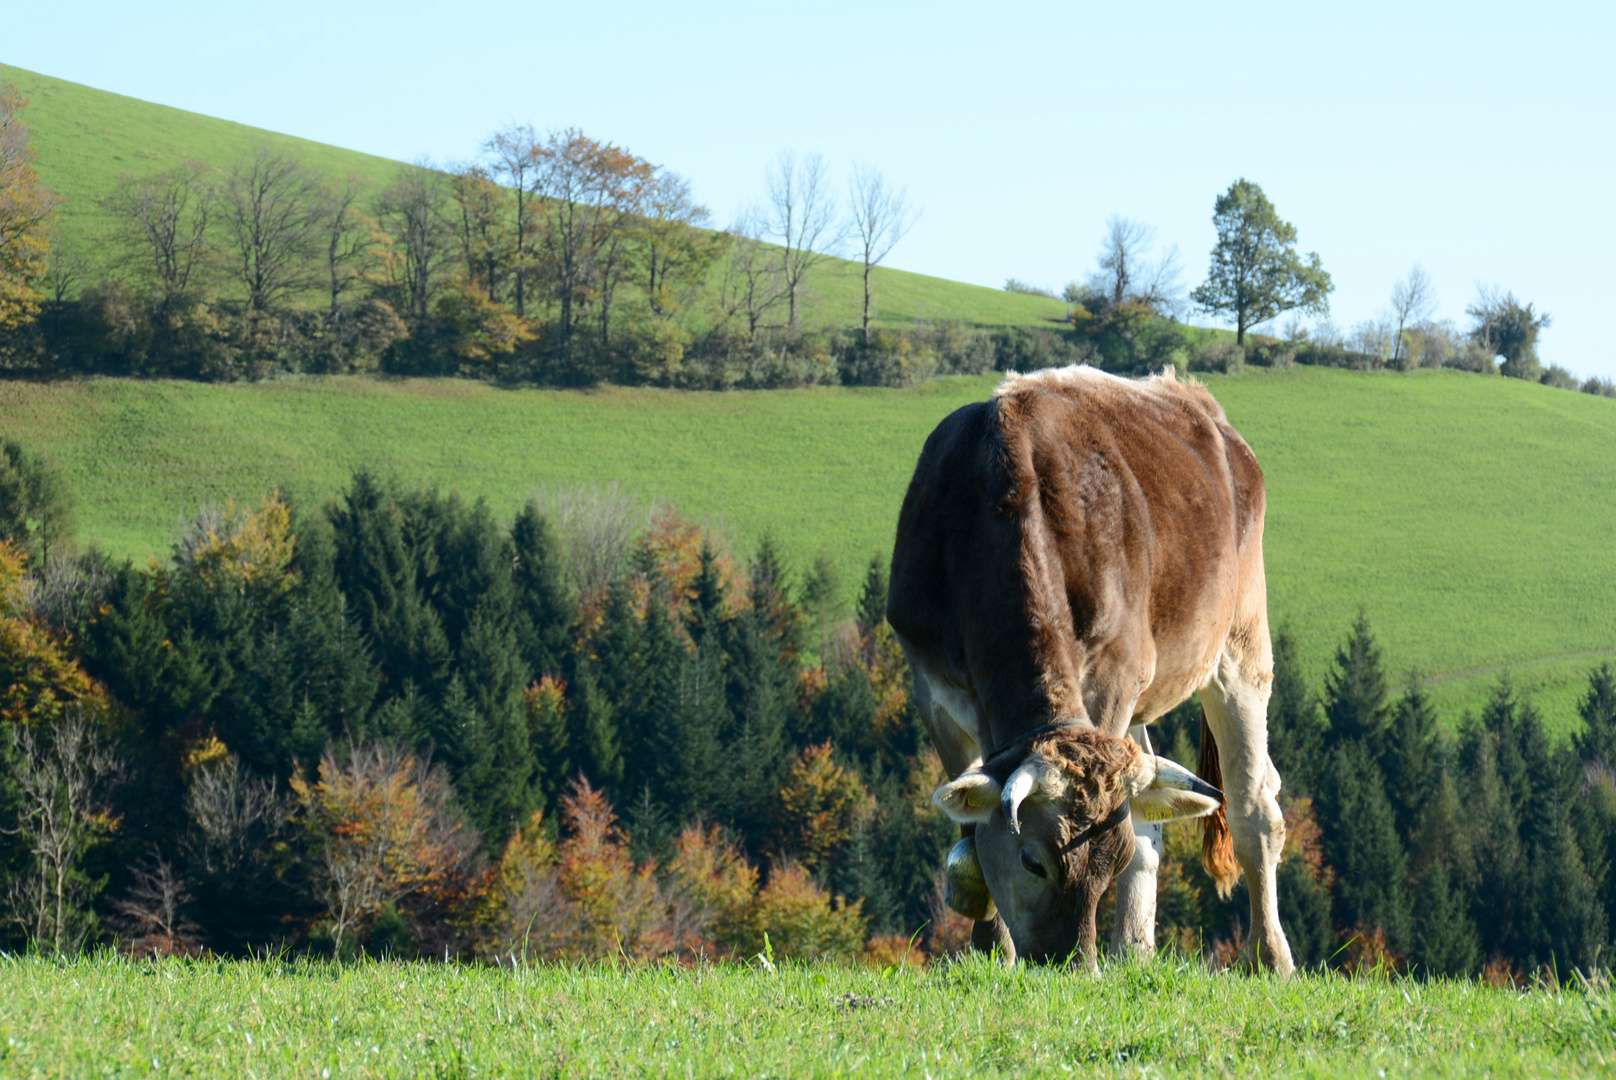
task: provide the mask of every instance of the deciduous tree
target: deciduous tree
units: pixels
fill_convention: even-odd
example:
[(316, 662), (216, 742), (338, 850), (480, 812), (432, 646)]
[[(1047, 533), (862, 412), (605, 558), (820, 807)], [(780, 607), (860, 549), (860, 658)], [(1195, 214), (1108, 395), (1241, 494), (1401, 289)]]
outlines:
[(321, 176), (290, 155), (260, 143), (247, 160), (236, 163), (221, 186), (218, 205), (220, 221), (231, 246), (229, 262), (231, 274), (244, 291), (249, 311), (272, 311), (291, 296), (316, 286), (326, 210)]
[(12, 329), (33, 319), (44, 294), (36, 287), (47, 275), (50, 246), (46, 226), (59, 200), (39, 179), (33, 164), (35, 153), (29, 142), (29, 132), (20, 115), (28, 103), (10, 83), (0, 84), (0, 330)]
[(780, 246), (779, 258), (788, 307), (788, 328), (794, 335), (798, 326), (798, 308), (809, 274), (841, 242), (842, 230), (823, 160), (818, 154), (809, 154), (799, 163), (794, 154), (786, 150), (766, 173), (767, 197), (766, 235)]
[(849, 189), (852, 221), (862, 256), (863, 270), (863, 293), (862, 336), (867, 344), (872, 313), (872, 271), (913, 226), (920, 213), (908, 204), (906, 188), (890, 188), (879, 171), (867, 165), (855, 165)]
[(1295, 308), (1322, 314), (1328, 311), (1328, 296), (1334, 286), (1315, 252), (1304, 261), (1295, 251), (1296, 229), (1278, 217), (1277, 211), (1257, 184), (1241, 178), (1216, 200), (1213, 220), (1219, 238), (1212, 252), (1208, 280), (1192, 292), (1191, 299), (1209, 313), (1233, 315), (1237, 331), (1237, 343), (1243, 345), (1246, 331)]

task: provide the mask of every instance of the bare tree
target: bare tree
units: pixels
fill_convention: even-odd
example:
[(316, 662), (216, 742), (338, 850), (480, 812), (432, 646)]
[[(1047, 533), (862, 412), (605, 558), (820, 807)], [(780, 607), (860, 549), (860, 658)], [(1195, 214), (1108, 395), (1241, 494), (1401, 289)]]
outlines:
[(1135, 279), (1141, 268), (1144, 254), (1154, 242), (1155, 229), (1144, 223), (1112, 214), (1107, 220), (1107, 230), (1103, 239), (1098, 261), (1100, 271), (1096, 279), (1110, 303), (1119, 304), (1132, 297)]
[(1391, 365), (1395, 368), (1402, 367), (1404, 358), (1404, 331), (1424, 323), (1435, 309), (1436, 301), (1434, 288), (1428, 276), (1420, 265), (1416, 264), (1405, 278), (1395, 283), (1391, 296), (1392, 313), (1396, 320), (1396, 326)]
[(788, 328), (794, 335), (798, 326), (798, 304), (809, 274), (842, 240), (842, 229), (822, 158), (817, 154), (807, 155), (799, 165), (791, 151), (783, 152), (766, 174), (768, 199), (765, 235), (780, 245), (780, 260), (788, 307)]
[(1114, 305), (1129, 301), (1145, 304), (1174, 315), (1182, 304), (1181, 267), (1176, 245), (1153, 261), (1148, 257), (1155, 242), (1155, 229), (1148, 224), (1112, 214), (1107, 221), (1107, 228), (1097, 260), (1099, 269), (1090, 280), (1090, 291), (1102, 297), (1105, 304)]
[(863, 297), (862, 330), (863, 340), (867, 343), (871, 318), (871, 279), (873, 267), (881, 262), (914, 225), (920, 214), (908, 205), (906, 189), (893, 189), (887, 186), (880, 172), (866, 165), (855, 165), (849, 191), (853, 226), (861, 249), (863, 262)]
[(32, 942), (60, 953), (77, 950), (95, 924), (88, 907), (101, 886), (82, 872), (82, 859), (93, 844), (109, 830), (109, 804), (104, 800), (110, 780), (121, 768), (94, 722), (78, 707), (67, 709), (45, 739), (24, 724), (13, 724), (11, 735), (17, 756), (15, 780), (21, 803), (16, 828), (8, 831), (23, 838), (32, 858), (32, 866), (13, 883), (6, 898), (9, 916)]
[(324, 191), (323, 234), (324, 258), (329, 291), (330, 312), (334, 315), (339, 311), (342, 296), (370, 273), (373, 267), (379, 230), (378, 224), (358, 208), (367, 186), (358, 174), (350, 172), (340, 180), (328, 184)]
[(385, 262), (398, 308), (417, 325), (426, 321), (452, 248), (452, 241), (443, 219), (444, 175), (423, 160), (412, 167), (401, 168), (394, 182), (380, 197), (376, 206), (377, 216), (393, 243)]
[(317, 254), (323, 237), (324, 202), (321, 177), (294, 158), (260, 143), (247, 161), (237, 163), (224, 182), (219, 205), (220, 215), (231, 245), (231, 274), (245, 290), (249, 309), (261, 313), (275, 308), (287, 296), (314, 287), (318, 270)]
[(283, 834), (290, 815), (289, 801), (272, 778), (253, 777), (232, 755), (199, 767), (193, 772), (186, 793), (185, 808), (193, 827), (181, 843), (190, 863), (220, 877), (238, 876), (249, 863)]
[(780, 261), (761, 240), (762, 229), (756, 211), (748, 210), (729, 230), (731, 239), (720, 290), (719, 304), (723, 319), (727, 321), (738, 313), (746, 318), (748, 336), (754, 338), (770, 312), (786, 299), (787, 291)]
[(199, 926), (185, 916), (184, 907), (195, 899), (186, 889), (184, 877), (155, 850), (129, 869), (130, 883), (124, 895), (110, 901), (115, 924), (129, 936), (122, 944), (122, 951), (128, 956), (187, 956), (201, 953)]
[(135, 267), (167, 298), (185, 296), (198, 272), (204, 267), (207, 251), (207, 232), (213, 216), (214, 191), (204, 166), (197, 163), (187, 163), (172, 169), (138, 178), (127, 174), (120, 177), (105, 204), (117, 219), (118, 240), (125, 264)]
[(591, 486), (549, 488), (536, 492), (533, 501), (555, 528), (561, 542), (563, 575), (577, 597), (585, 600), (602, 595), (612, 583), (626, 571), (634, 535), (646, 522), (646, 510), (626, 497), (616, 484), (602, 488)]
[(542, 156), (539, 142), (531, 125), (515, 125), (492, 136), (484, 146), (484, 151), (492, 156), (494, 175), (504, 180), (514, 194), (514, 255), (513, 264), (515, 312), (520, 317), (525, 317), (527, 279), (531, 273), (532, 246), (537, 224), (535, 206)]

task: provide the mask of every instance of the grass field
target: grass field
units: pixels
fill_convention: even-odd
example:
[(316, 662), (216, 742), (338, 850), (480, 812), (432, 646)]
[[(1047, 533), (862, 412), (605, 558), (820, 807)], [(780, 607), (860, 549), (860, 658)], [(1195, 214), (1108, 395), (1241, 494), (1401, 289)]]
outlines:
[(1289, 981), (1208, 973), (1199, 963), (1121, 965), (1096, 976), (998, 965), (980, 957), (919, 971), (812, 967), (619, 970), (610, 967), (503, 969), (380, 962), (341, 967), (324, 963), (168, 962), (133, 964), (105, 956), (65, 961), (0, 958), (0, 1073), (10, 1076), (470, 1077), (475, 1076), (1125, 1076), (1608, 1076), (1616, 1065), (1616, 1003), (1608, 991), (1508, 992), (1471, 984), (1299, 976)]
[[(32, 133), (40, 177), (66, 200), (59, 213), (64, 234), (97, 266), (104, 266), (113, 220), (99, 201), (112, 191), (119, 175), (154, 172), (191, 160), (226, 169), (266, 142), (328, 175), (359, 174), (376, 191), (387, 185), (402, 166), (397, 162), (134, 99), (0, 64), (0, 82), (13, 82), (32, 101), (23, 116)], [(983, 326), (1042, 324), (1065, 319), (1066, 307), (1061, 302), (880, 267), (874, 272), (879, 322), (905, 326), (916, 320), (948, 320)], [(832, 259), (813, 274), (804, 323), (809, 327), (857, 325), (862, 304), (861, 264)], [(468, 151), (492, 133), (468, 130), (465, 141)], [(590, 133), (608, 139), (611, 133)]]
[[(590, 392), (505, 390), (463, 380), (293, 379), (250, 385), (94, 380), (48, 384), (0, 383), (0, 434), (58, 457), (78, 494), (82, 537), (136, 559), (166, 554), (180, 523), (204, 503), (255, 498), (276, 485), (306, 501), (326, 498), (362, 464), (484, 497), (507, 517), (540, 486), (614, 483), (637, 500), (667, 499), (688, 515), (718, 524), (743, 552), (772, 530), (799, 568), (823, 548), (835, 556), (851, 589), (871, 555), (888, 553), (899, 503), (924, 435), (950, 410), (989, 394), (995, 379), (940, 379), (910, 390), (838, 389), (721, 394), (611, 388)], [(1290, 621), (1316, 680), (1361, 604), (1371, 618), (1397, 683), (1411, 670), (1436, 681), (1431, 690), (1450, 720), (1485, 697), (1504, 665), (1563, 728), (1590, 667), (1616, 650), (1616, 401), (1459, 373), (1375, 374), (1299, 369), (1209, 378), (1209, 384), (1259, 455), (1269, 479), (1268, 567), (1273, 621)]]

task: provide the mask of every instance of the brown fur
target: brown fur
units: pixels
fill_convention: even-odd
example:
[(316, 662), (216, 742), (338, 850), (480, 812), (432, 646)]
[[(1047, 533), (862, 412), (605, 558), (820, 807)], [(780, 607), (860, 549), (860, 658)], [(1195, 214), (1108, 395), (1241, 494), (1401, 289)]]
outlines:
[[(1202, 865), (1213, 880), (1220, 898), (1227, 899), (1239, 877), (1241, 871), (1235, 855), (1225, 806), (1220, 806), (1213, 814), (1203, 819)], [(1203, 710), (1201, 716), (1199, 753), (1196, 772), (1206, 782), (1221, 789), (1222, 785), (1221, 766), (1217, 746)]]

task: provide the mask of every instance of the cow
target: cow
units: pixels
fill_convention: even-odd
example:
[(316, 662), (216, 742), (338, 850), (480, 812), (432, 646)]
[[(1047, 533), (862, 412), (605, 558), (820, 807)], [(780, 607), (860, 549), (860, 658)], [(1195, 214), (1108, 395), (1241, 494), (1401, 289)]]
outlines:
[[(1211, 815), (1202, 858), (1224, 896), (1243, 870), (1251, 893), (1249, 959), (1287, 975), (1294, 966), (1277, 912), (1276, 869), (1286, 835), (1276, 796), (1281, 782), (1267, 752), (1266, 707), (1273, 675), (1262, 545), (1266, 496), (1256, 457), (1205, 387), (1165, 374), (1136, 381), (1076, 366), (1007, 377), (989, 400), (960, 407), (937, 426), (924, 445), (899, 515), (886, 614), (912, 668), (916, 705), (950, 779), (932, 797), (963, 833), (945, 868), (945, 894), (951, 906), (976, 920), (972, 942), (1015, 961), (1095, 963), (1096, 906), (1113, 878), (1119, 887), (1112, 949), (1143, 956), (1154, 952), (1155, 896), (1163, 820)], [(1198, 691), (1203, 708), (1200, 776), (1151, 752), (1146, 726)]]

